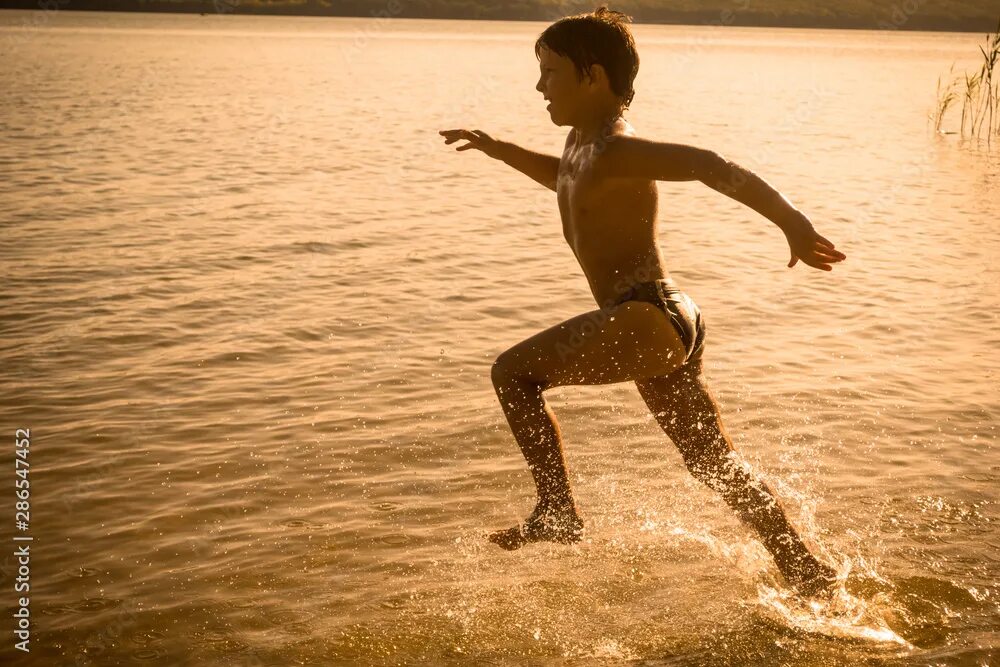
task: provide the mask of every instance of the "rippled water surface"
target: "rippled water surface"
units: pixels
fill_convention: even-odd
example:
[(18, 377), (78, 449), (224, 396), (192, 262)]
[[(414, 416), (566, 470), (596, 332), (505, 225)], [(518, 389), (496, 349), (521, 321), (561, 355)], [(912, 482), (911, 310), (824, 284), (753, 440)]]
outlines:
[[(562, 426), (570, 472), (589, 537), (577, 546), (535, 545), (508, 554), (482, 538), (528, 514), (534, 488), (490, 385), (489, 366), (499, 353), (536, 331), (596, 307), (563, 235), (552, 193), (482, 154), (452, 152), (435, 133), (446, 127), (474, 127), (540, 151), (558, 152), (566, 132), (551, 125), (538, 92), (532, 43), (542, 23), (0, 12), (0, 226), (2, 421), (10, 445), (17, 427), (31, 428), (32, 656), (48, 664), (516, 664), (984, 665), (1000, 660), (1000, 542), (997, 459), (1000, 151), (929, 130), (937, 76), (974, 65), (982, 35), (650, 26), (635, 28), (642, 64), (630, 118), (641, 135), (712, 148), (758, 172), (788, 195), (849, 258), (829, 273), (787, 265), (785, 237), (765, 218), (697, 183), (661, 183), (660, 242), (673, 275), (701, 306), (708, 328), (705, 370), (736, 444), (776, 487), (807, 540), (839, 565), (847, 587), (831, 602), (810, 606), (789, 596), (767, 555), (712, 493), (691, 479), (631, 384), (556, 388), (546, 394)], [(3, 572), (9, 610), (16, 562), (7, 555)], [(6, 456), (11, 513), (14, 448)], [(11, 544), (13, 515), (1, 535)]]

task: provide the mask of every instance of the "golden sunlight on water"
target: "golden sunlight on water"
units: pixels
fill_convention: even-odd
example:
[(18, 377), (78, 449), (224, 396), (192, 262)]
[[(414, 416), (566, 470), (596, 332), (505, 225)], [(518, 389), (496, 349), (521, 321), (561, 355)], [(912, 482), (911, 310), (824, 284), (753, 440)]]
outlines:
[[(642, 62), (630, 119), (642, 136), (709, 147), (760, 173), (798, 205), (849, 258), (830, 273), (787, 267), (785, 238), (765, 218), (699, 184), (661, 183), (660, 242), (671, 272), (700, 306), (707, 324), (706, 373), (737, 445), (774, 486), (809, 542), (839, 567), (847, 587), (825, 603), (791, 597), (766, 554), (711, 491), (692, 480), (631, 384), (556, 388), (546, 395), (560, 422), (587, 539), (574, 546), (543, 544), (503, 553), (482, 537), (530, 512), (534, 490), (490, 383), (490, 365), (501, 351), (544, 328), (595, 307), (585, 281), (564, 241), (552, 193), (481, 154), (451, 152), (436, 134), (443, 127), (474, 127), (555, 154), (566, 136), (544, 114), (532, 44), (542, 24), (59, 13), (37, 28), (22, 28), (25, 12), (0, 12), (2, 267), (2, 420), (7, 433), (31, 428), (32, 656), (49, 664), (622, 664), (701, 665), (995, 664), (1000, 637), (996, 435), (1000, 152), (928, 130), (936, 80), (953, 63), (973, 65), (980, 35), (644, 26), (635, 29)], [(11, 609), (17, 557), (7, 555), (2, 572)]]

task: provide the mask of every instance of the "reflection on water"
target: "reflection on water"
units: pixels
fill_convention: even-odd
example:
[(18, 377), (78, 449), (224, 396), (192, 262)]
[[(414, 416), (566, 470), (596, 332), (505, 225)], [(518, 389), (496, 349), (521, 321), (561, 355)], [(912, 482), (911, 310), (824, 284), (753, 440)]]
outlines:
[(791, 599), (764, 552), (709, 491), (691, 479), (631, 385), (559, 388), (546, 395), (560, 420), (574, 485), (590, 537), (577, 546), (535, 545), (510, 554), (493, 549), (483, 535), (528, 514), (532, 485), (490, 386), (489, 367), (497, 354), (530, 334), (595, 306), (561, 233), (552, 193), (480, 155), (451, 153), (439, 143), (438, 128), (478, 127), (538, 150), (557, 151), (566, 135), (546, 122), (531, 45), (541, 24), (332, 19), (59, 13), (38, 30), (18, 27), (25, 13), (0, 12), (2, 109), (0, 159), (3, 383), (0, 410), (6, 429), (32, 428), (35, 655), (59, 664), (285, 664), (374, 663), (486, 664), (533, 658), (546, 664), (922, 664), (986, 665), (998, 657), (996, 460), (999, 159), (978, 146), (927, 132), (936, 79), (952, 63), (973, 64), (978, 35), (637, 26), (642, 63), (631, 119), (642, 135), (710, 147), (759, 172), (788, 195), (849, 258), (832, 273), (787, 268), (785, 240), (767, 220), (702, 186), (661, 183), (660, 239), (672, 273), (701, 306), (708, 328), (706, 370), (736, 444), (774, 485), (809, 541), (841, 569), (844, 589), (816, 605)]

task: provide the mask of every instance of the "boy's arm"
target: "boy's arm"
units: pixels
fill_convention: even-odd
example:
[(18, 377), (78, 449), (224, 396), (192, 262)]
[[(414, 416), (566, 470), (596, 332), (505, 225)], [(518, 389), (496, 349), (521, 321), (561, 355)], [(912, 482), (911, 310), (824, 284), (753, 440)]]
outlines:
[(844, 260), (846, 256), (835, 249), (833, 244), (815, 232), (809, 219), (792, 205), (783, 195), (751, 171), (728, 160), (716, 152), (687, 145), (658, 142), (627, 136), (613, 136), (602, 147), (600, 159), (596, 163), (603, 176), (672, 181), (684, 181), (697, 180), (758, 212), (778, 226), (786, 234), (792, 253), (789, 268), (800, 259), (810, 266), (830, 271), (829, 263)]
[(553, 191), (556, 191), (557, 177), (560, 159), (554, 156), (537, 153), (508, 142), (497, 142), (498, 146), (495, 157)]
[(716, 152), (687, 145), (652, 141), (628, 136), (615, 136), (609, 139), (602, 152), (600, 162), (603, 175), (614, 177), (637, 178), (665, 181), (700, 181), (712, 188), (750, 207), (782, 228), (786, 220), (798, 212), (785, 197), (749, 170), (729, 161)]
[(446, 130), (438, 132), (446, 139), (445, 143), (450, 144), (460, 140), (469, 141), (455, 150), (461, 151), (476, 148), (492, 158), (500, 160), (548, 188), (555, 191), (560, 158), (538, 153), (520, 147), (512, 143), (495, 140), (480, 130)]

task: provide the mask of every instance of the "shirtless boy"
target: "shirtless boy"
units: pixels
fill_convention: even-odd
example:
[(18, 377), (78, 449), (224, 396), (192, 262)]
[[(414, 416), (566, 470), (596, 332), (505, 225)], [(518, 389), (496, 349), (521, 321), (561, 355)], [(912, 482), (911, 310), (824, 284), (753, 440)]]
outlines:
[(541, 71), (536, 88), (544, 97), (553, 124), (570, 127), (561, 158), (533, 152), (475, 130), (441, 130), (447, 144), (465, 140), (456, 150), (476, 149), (513, 167), (556, 193), (564, 235), (583, 270), (599, 309), (574, 317), (530, 337), (500, 354), (492, 368), (492, 380), (512, 432), (525, 458), (537, 489), (537, 506), (523, 524), (490, 534), (489, 540), (508, 550), (539, 541), (574, 543), (582, 539), (583, 525), (571, 492), (557, 421), (542, 392), (563, 385), (594, 385), (632, 381), (662, 428), (678, 447), (690, 472), (720, 495), (769, 550), (784, 578), (803, 593), (822, 589), (835, 580), (834, 570), (809, 553), (768, 484), (755, 475), (734, 449), (701, 369), (706, 330), (699, 308), (669, 275), (657, 241), (657, 181), (699, 181), (767, 217), (785, 234), (790, 250), (789, 269), (799, 262), (826, 271), (847, 257), (815, 231), (809, 219), (763, 179), (709, 149), (640, 139), (622, 115), (632, 101), (639, 60), (626, 16), (603, 7), (593, 13), (564, 18), (547, 28), (534, 44)]

